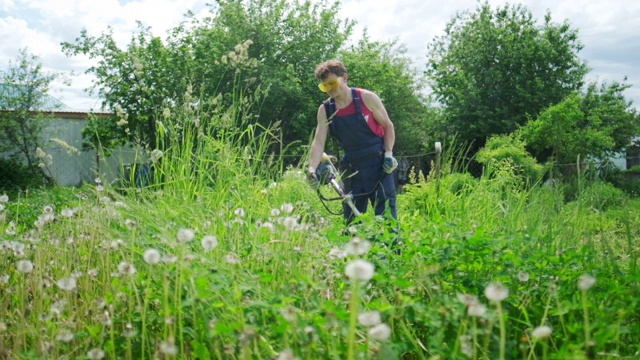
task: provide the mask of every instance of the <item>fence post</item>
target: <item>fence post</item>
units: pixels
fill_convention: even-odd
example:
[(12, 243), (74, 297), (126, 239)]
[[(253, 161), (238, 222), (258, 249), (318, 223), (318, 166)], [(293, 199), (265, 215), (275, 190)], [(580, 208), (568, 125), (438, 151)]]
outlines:
[(435, 145), (436, 159), (435, 167), (436, 165), (436, 187), (437, 197), (439, 200), (440, 196), (440, 181), (441, 159), (441, 143), (436, 141)]

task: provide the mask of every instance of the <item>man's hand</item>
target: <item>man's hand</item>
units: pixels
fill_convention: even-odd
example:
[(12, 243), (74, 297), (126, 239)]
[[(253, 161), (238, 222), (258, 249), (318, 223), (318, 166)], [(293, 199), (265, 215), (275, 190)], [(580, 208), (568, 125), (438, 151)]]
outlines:
[(315, 189), (319, 187), (320, 183), (318, 176), (315, 172), (315, 171), (308, 170), (307, 173), (307, 180), (310, 186)]
[(393, 157), (393, 155), (392, 151), (386, 151), (385, 154), (383, 166), (383, 170), (387, 173), (389, 174), (395, 170), (397, 168), (398, 164), (397, 160)]

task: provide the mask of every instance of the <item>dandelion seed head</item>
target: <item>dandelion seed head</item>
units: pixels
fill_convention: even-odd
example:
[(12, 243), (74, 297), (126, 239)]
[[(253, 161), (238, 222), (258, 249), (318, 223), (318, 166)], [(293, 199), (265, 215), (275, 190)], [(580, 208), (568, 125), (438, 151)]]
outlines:
[(374, 273), (374, 265), (368, 261), (360, 259), (357, 259), (352, 261), (347, 264), (345, 269), (345, 273), (349, 278), (353, 280), (367, 282), (373, 277)]
[(218, 240), (216, 236), (210, 235), (206, 235), (208, 236), (203, 237), (201, 241), (201, 245), (204, 251), (208, 252), (214, 249), (218, 246)]
[(358, 313), (357, 319), (359, 324), (366, 327), (371, 327), (376, 325), (380, 323), (381, 321), (381, 317), (379, 312), (377, 311), (370, 311), (366, 312), (363, 312), (359, 314)]
[(275, 208), (270, 211), (271, 216), (279, 216), (281, 212), (279, 209), (275, 209)]
[(552, 329), (548, 326), (544, 325), (536, 327), (531, 334), (533, 338), (538, 339), (544, 339), (550, 337), (552, 333)]
[(9, 201), (9, 199), (8, 195), (4, 194), (2, 195), (0, 195), (0, 203), (5, 203)]
[(76, 278), (72, 277), (67, 277), (57, 281), (56, 284), (60, 289), (67, 291), (72, 291), (76, 288), (77, 284), (77, 282)]
[(56, 336), (56, 340), (62, 342), (69, 342), (74, 339), (74, 335), (70, 330), (66, 329), (60, 329)]
[(353, 255), (357, 255), (357, 256), (366, 254), (371, 248), (371, 243), (356, 236), (353, 236), (350, 241), (346, 244), (345, 250), (348, 254)]
[(468, 304), (467, 313), (468, 315), (474, 317), (481, 317), (485, 315), (487, 311), (486, 305), (476, 302), (469, 305)]
[(74, 216), (74, 212), (73, 210), (69, 208), (66, 208), (61, 211), (61, 216), (66, 217), (72, 217)]
[(242, 208), (237, 208), (234, 212), (235, 215), (239, 217), (245, 217), (246, 213), (244, 209)]
[(460, 302), (465, 305), (468, 306), (472, 304), (474, 304), (478, 302), (478, 300), (477, 296), (469, 294), (458, 294), (457, 297)]
[(282, 204), (280, 208), (283, 212), (288, 213), (289, 213), (293, 212), (294, 208), (293, 204), (289, 203), (284, 203), (286, 204)]
[(520, 271), (517, 275), (518, 280), (522, 282), (527, 282), (530, 278), (529, 274), (525, 272)]
[(90, 360), (96, 360), (103, 359), (105, 355), (105, 353), (102, 349), (98, 348), (96, 348), (89, 350), (87, 353), (87, 358)]
[(4, 274), (0, 275), (0, 285), (2, 285), (7, 284), (10, 278), (11, 277), (7, 274)]
[(380, 323), (370, 328), (369, 329), (367, 333), (369, 338), (378, 341), (386, 341), (390, 338), (391, 334), (391, 329), (388, 325), (384, 323)]
[(195, 235), (194, 231), (190, 229), (182, 228), (178, 230), (177, 236), (177, 240), (180, 242), (184, 243), (192, 241), (194, 239)]
[(159, 348), (160, 353), (161, 353), (167, 356), (176, 356), (178, 352), (178, 349), (173, 338), (169, 338), (168, 340), (160, 343)]
[(594, 286), (596, 282), (596, 279), (590, 275), (586, 274), (584, 274), (579, 277), (578, 282), (578, 288), (583, 291), (587, 291), (588, 290)]
[(344, 258), (349, 254), (345, 253), (347, 252), (336, 247), (335, 247), (331, 249), (328, 254), (329, 258), (333, 259), (337, 259)]
[(118, 266), (118, 273), (122, 275), (134, 275), (138, 272), (137, 271), (134, 265), (128, 262), (124, 261), (122, 261)]
[(145, 251), (143, 255), (144, 261), (149, 264), (155, 264), (161, 261), (161, 256), (160, 252), (156, 249), (151, 248), (146, 250)]
[(503, 301), (508, 297), (509, 293), (508, 289), (500, 283), (496, 282), (491, 282), (485, 289), (485, 295), (490, 301), (499, 302)]
[(291, 349), (287, 349), (278, 354), (277, 360), (299, 360), (299, 358), (294, 356), (293, 352)]
[(21, 260), (17, 262), (17, 266), (16, 267), (17, 271), (24, 273), (28, 273), (32, 272), (34, 267), (31, 261), (27, 260)]
[(233, 253), (229, 253), (224, 257), (224, 261), (229, 264), (239, 264), (240, 262), (236, 255)]
[(45, 205), (43, 209), (43, 213), (48, 214), (53, 213), (53, 207), (50, 205)]
[(460, 339), (461, 347), (461, 352), (467, 356), (470, 357), (474, 356), (473, 355), (473, 340), (471, 336), (469, 335), (461, 335), (459, 339)]

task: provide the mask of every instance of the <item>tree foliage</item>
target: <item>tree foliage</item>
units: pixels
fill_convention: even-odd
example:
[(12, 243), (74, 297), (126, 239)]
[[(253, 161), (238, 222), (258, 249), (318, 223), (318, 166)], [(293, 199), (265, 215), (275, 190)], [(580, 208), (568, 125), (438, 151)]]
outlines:
[(349, 72), (349, 85), (368, 89), (378, 94), (383, 102), (396, 129), (396, 143), (394, 151), (400, 154), (413, 154), (425, 148), (425, 141), (433, 138), (427, 125), (427, 120), (435, 116), (433, 109), (428, 106), (428, 101), (422, 92), (427, 84), (416, 69), (412, 68), (411, 60), (405, 55), (406, 49), (395, 41), (385, 42), (370, 41), (367, 34), (356, 44), (340, 52), (339, 56), (345, 64)]
[(207, 121), (207, 112), (229, 105), (241, 98), (235, 89), (248, 93), (269, 89), (257, 120), (266, 125), (279, 121), (286, 129), (284, 142), (306, 138), (313, 127), (318, 96), (313, 71), (316, 64), (336, 53), (350, 34), (352, 23), (337, 18), (339, 4), (318, 3), (282, 0), (218, 0), (211, 6), (210, 16), (202, 19), (189, 14), (179, 26), (171, 30), (164, 41), (142, 25), (126, 49), (119, 49), (110, 30), (97, 37), (91, 36), (84, 29), (76, 42), (62, 44), (67, 55), (85, 54), (99, 62), (87, 71), (97, 76), (94, 87), (104, 99), (103, 106), (127, 114), (125, 133), (110, 132), (119, 138), (155, 146), (155, 128), (166, 108), (184, 103), (185, 98), (205, 111), (202, 120)]
[(489, 135), (510, 133), (526, 122), (529, 117), (536, 117), (540, 111), (563, 100), (570, 93), (581, 88), (588, 67), (576, 54), (582, 49), (577, 32), (566, 21), (560, 24), (552, 22), (551, 15), (547, 13), (542, 24), (537, 24), (528, 10), (522, 5), (507, 5), (494, 9), (486, 2), (477, 7), (474, 13), (468, 11), (457, 14), (446, 26), (445, 35), (436, 38), (428, 47), (427, 73), (437, 101), (442, 104), (448, 130), (457, 134), (459, 140), (466, 142), (474, 141), (478, 149)]
[(533, 152), (541, 160), (552, 158), (561, 163), (574, 163), (578, 158), (585, 159), (589, 157), (604, 158), (615, 152), (623, 151), (632, 144), (632, 139), (640, 133), (640, 118), (635, 109), (630, 108), (631, 104), (624, 99), (622, 92), (629, 86), (615, 82), (609, 85), (603, 83), (599, 88), (596, 83), (591, 83), (584, 94), (574, 93), (558, 104), (553, 105), (542, 111), (536, 119), (530, 121), (519, 130)]
[(21, 49), (16, 62), (10, 62), (7, 71), (0, 73), (0, 151), (19, 163), (25, 162), (28, 169), (37, 169), (42, 155), (42, 134), (47, 122), (51, 117), (48, 113), (62, 106), (61, 103), (48, 96), (51, 83), (57, 79), (62, 78), (61, 74), (43, 71), (39, 57), (28, 53), (27, 49)]

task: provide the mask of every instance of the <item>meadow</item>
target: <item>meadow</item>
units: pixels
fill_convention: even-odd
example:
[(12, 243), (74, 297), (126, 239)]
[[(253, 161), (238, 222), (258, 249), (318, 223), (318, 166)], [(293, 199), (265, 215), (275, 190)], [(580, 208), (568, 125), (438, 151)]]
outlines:
[[(104, 183), (103, 179), (74, 188), (39, 189), (0, 196), (0, 358), (19, 359), (459, 359), (640, 359), (640, 275), (638, 270), (640, 219), (640, 201), (586, 174), (579, 174), (568, 197), (569, 184), (526, 184), (513, 164), (498, 163), (477, 179), (466, 173), (456, 160), (455, 151), (444, 150), (440, 174), (416, 174), (399, 197), (399, 220), (396, 225), (367, 213), (346, 229), (340, 216), (328, 214), (300, 170), (269, 154), (277, 140), (277, 127), (263, 128), (241, 122), (215, 131), (188, 117), (178, 125), (168, 122), (159, 127), (162, 150), (148, 151), (154, 166), (154, 180), (147, 188)], [(387, 247), (398, 238), (402, 244)]]

